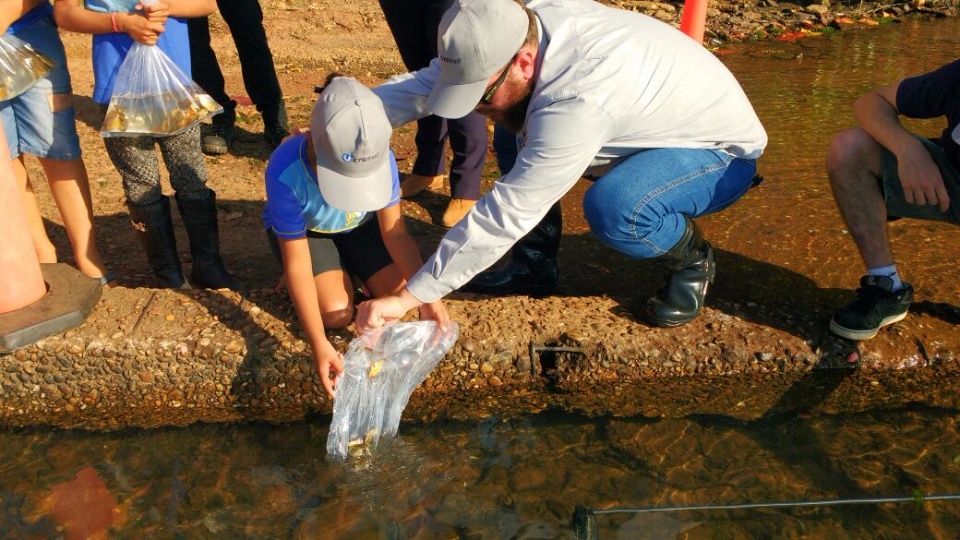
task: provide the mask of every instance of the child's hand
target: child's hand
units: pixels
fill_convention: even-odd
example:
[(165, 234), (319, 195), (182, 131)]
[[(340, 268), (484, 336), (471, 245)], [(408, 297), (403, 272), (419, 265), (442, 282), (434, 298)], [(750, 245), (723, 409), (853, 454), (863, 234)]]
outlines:
[(169, 6), (166, 2), (160, 1), (142, 1), (135, 6), (137, 11), (142, 13), (145, 18), (149, 21), (165, 24), (169, 15)]
[(122, 32), (127, 33), (135, 41), (147, 45), (156, 45), (160, 35), (166, 30), (163, 22), (151, 21), (142, 13), (119, 13), (115, 14), (118, 29)]
[[(343, 367), (342, 354), (337, 351), (328, 340), (324, 339), (322, 343), (312, 349), (313, 355), (314, 363), (323, 385), (332, 399), (335, 395), (334, 391), (336, 384), (334, 377), (343, 372)], [(332, 377), (331, 370), (335, 372)]]
[(275, 284), (274, 291), (280, 293), (287, 289), (287, 279), (285, 271), (276, 285)]

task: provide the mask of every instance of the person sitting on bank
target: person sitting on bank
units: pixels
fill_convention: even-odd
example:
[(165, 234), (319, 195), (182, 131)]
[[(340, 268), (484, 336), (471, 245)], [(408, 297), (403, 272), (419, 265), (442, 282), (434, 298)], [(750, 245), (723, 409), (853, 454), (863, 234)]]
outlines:
[[(347, 327), (353, 316), (353, 288), (351, 274), (355, 274), (374, 297), (398, 292), (423, 263), (416, 243), (406, 230), (401, 212), (398, 168), (389, 145), (392, 129), (379, 99), (368, 88), (351, 78), (336, 76), (329, 79), (312, 112), (310, 130), (289, 137), (273, 152), (265, 171), (267, 199), (263, 217), (270, 243), (283, 265), (285, 282), (312, 349), (313, 358), (324, 387), (332, 397), (335, 385), (333, 374), (343, 372), (342, 357), (327, 339), (324, 329)], [(439, 301), (421, 306), (420, 318), (436, 320), (443, 328), (450, 322), (445, 306)]]
[(431, 113), (456, 119), (476, 109), (516, 134), (521, 147), (515, 164), (443, 239), (435, 253), (399, 294), (362, 303), (356, 320), (359, 328), (372, 328), (399, 319), (408, 309), (437, 300), (466, 284), (550, 214), (552, 208), (584, 175), (595, 180), (583, 199), (585, 217), (598, 240), (636, 259), (661, 259), (673, 270), (667, 286), (646, 304), (646, 319), (655, 326), (674, 326), (690, 322), (701, 312), (708, 285), (715, 276), (714, 255), (692, 218), (724, 209), (741, 198), (754, 183), (757, 161), (768, 138), (745, 93), (729, 70), (710, 52), (673, 27), (645, 15), (605, 6), (589, 0), (533, 0), (525, 6), (510, 0), (459, 0), (443, 17), (439, 31), (438, 56), (426, 69), (398, 76), (375, 88), (395, 127)]
[[(836, 312), (830, 322), (830, 331), (853, 341), (873, 338), (882, 327), (905, 319), (913, 296), (913, 287), (901, 279), (892, 254), (886, 221), (906, 217), (960, 224), (960, 59), (928, 73), (908, 78), (874, 89), (857, 99), (853, 108), (859, 126), (838, 134), (831, 142), (827, 158), (827, 168), (836, 203), (867, 269), (867, 275), (861, 277), (856, 299)], [(909, 132), (899, 121), (900, 116), (924, 119), (946, 117), (947, 126), (938, 138), (932, 140)]]

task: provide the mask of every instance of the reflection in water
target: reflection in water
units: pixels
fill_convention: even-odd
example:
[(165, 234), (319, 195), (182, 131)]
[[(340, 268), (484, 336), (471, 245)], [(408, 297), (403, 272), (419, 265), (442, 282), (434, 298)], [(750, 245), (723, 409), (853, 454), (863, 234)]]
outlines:
[[(329, 416), (291, 425), (194, 426), (190, 428), (98, 434), (34, 430), (0, 434), (0, 538), (148, 537), (153, 538), (574, 538), (571, 518), (574, 508), (659, 507), (756, 502), (865, 498), (960, 492), (960, 436), (954, 411), (918, 409), (839, 416), (772, 415), (752, 423), (714, 416), (672, 420), (579, 418), (545, 415), (505, 424), (494, 419), (475, 425), (401, 425), (401, 438), (373, 461), (337, 463), (324, 458)], [(801, 42), (753, 44), (723, 58), (746, 88), (770, 134), (770, 147), (760, 164), (768, 182), (723, 214), (726, 220), (748, 224), (776, 217), (776, 231), (753, 225), (748, 234), (719, 235), (726, 250), (780, 266), (834, 287), (849, 287), (859, 272), (827, 188), (822, 162), (830, 135), (853, 124), (849, 105), (866, 89), (945, 63), (955, 54), (960, 19), (929, 24), (911, 23)], [(599, 538), (954, 538), (960, 529), (960, 503), (941, 501), (911, 504), (686, 511), (667, 514), (596, 516)], [(820, 380), (785, 398), (813, 401), (834, 389)], [(796, 235), (815, 239), (791, 254), (773, 249), (792, 228)], [(959, 304), (957, 291), (939, 289), (938, 301)], [(937, 249), (954, 250), (946, 237)]]
[[(712, 416), (673, 420), (625, 419), (586, 419), (548, 414), (507, 424), (492, 420), (480, 425), (401, 426), (402, 437), (376, 460), (363, 463), (327, 461), (323, 448), (329, 416), (291, 425), (197, 426), (190, 428), (98, 435), (81, 433), (29, 431), (3, 434), (6, 455), (0, 477), (0, 526), (5, 538), (82, 537), (77, 531), (110, 531), (110, 536), (176, 538), (574, 538), (571, 518), (577, 504), (594, 509), (618, 507), (662, 507), (862, 498), (960, 492), (960, 437), (954, 412), (919, 409), (844, 416), (788, 417), (747, 422)], [(596, 515), (599, 538), (671, 538), (682, 532), (689, 538), (863, 538), (952, 537), (960, 528), (960, 502), (934, 501), (905, 504), (738, 509), (634, 515)], [(69, 508), (71, 500), (87, 500), (86, 519), (51, 508)]]

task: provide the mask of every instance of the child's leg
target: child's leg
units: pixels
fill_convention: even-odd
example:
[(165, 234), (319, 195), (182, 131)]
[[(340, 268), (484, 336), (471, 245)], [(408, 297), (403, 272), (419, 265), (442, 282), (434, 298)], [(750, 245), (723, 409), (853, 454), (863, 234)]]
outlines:
[(20, 188), (24, 210), (26, 214), (31, 237), (40, 263), (57, 263), (56, 249), (50, 240), (46, 232), (36, 194), (27, 175), (22, 154), (12, 161), (16, 182)]
[[(104, 139), (104, 144), (110, 159), (121, 176), (134, 232), (146, 255), (157, 284), (164, 288), (179, 288), (185, 285), (177, 249), (174, 229), (171, 218), (169, 200), (163, 195), (159, 180), (159, 166), (156, 155), (156, 140), (152, 137), (113, 137)], [(102, 104), (100, 114), (105, 114), (107, 106)]]
[(341, 269), (323, 272), (315, 276), (321, 315), (325, 328), (331, 329), (344, 328), (351, 322), (353, 314), (353, 306), (352, 283), (348, 274)]
[(318, 302), (323, 323), (326, 328), (344, 328), (351, 322), (353, 315), (353, 290), (351, 278), (345, 269), (336, 243), (329, 238), (312, 236), (308, 233), (307, 240), (310, 253), (311, 265), (315, 280), (317, 291)]
[[(28, 90), (9, 101), (9, 110), (3, 114), (4, 123), (11, 121), (16, 132), (15, 142), (18, 150), (11, 155), (27, 154), (37, 156), (47, 175), (52, 193), (74, 250), (77, 266), (85, 274), (92, 277), (104, 277), (107, 273), (96, 247), (90, 194), (86, 171), (81, 160), (81, 151), (77, 132), (72, 90), (63, 44), (53, 20), (51, 6), (39, 5), (15, 23), (17, 36), (54, 61), (54, 67)], [(46, 235), (37, 225), (40, 213), (31, 217), (31, 227), (41, 260), (49, 260)], [(19, 177), (22, 173), (25, 197), (34, 199), (21, 158), (15, 166)], [(35, 205), (26, 204), (31, 214)]]
[(183, 132), (173, 136), (156, 138), (163, 159), (170, 176), (170, 182), (179, 199), (204, 199), (210, 196), (210, 190), (207, 186), (207, 173), (204, 155), (200, 150), (200, 126), (196, 124)]
[(79, 270), (88, 276), (97, 278), (107, 276), (108, 272), (97, 247), (94, 229), (91, 193), (86, 169), (82, 159), (69, 160), (39, 159), (47, 176), (51, 191), (60, 213), (74, 252), (76, 263)]
[(378, 221), (375, 217), (348, 233), (335, 235), (334, 239), (345, 267), (359, 278), (373, 297), (379, 297), (398, 292), (406, 285), (406, 281), (385, 246), (379, 228)]
[(407, 283), (396, 264), (392, 263), (383, 268), (364, 281), (366, 286), (373, 297), (377, 298), (391, 294), (399, 293)]
[(195, 125), (182, 133), (168, 137), (157, 138), (163, 158), (170, 175), (170, 182), (176, 192), (175, 198), (189, 238), (192, 259), (191, 282), (196, 287), (239, 290), (240, 285), (227, 270), (220, 254), (218, 219), (216, 204), (216, 194), (206, 186), (206, 170), (204, 157), (200, 150), (200, 125)]

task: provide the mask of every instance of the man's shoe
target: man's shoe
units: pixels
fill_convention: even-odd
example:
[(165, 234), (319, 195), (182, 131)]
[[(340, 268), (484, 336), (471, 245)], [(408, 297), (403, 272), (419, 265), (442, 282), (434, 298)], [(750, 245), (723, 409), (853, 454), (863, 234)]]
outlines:
[(400, 183), (401, 197), (408, 198), (417, 195), (425, 189), (435, 190), (434, 191), (442, 189), (444, 184), (444, 175), (434, 176), (424, 176), (416, 174), (410, 174)]
[(476, 200), (453, 198), (448, 205), (442, 218), (441, 223), (443, 227), (450, 228), (457, 224), (469, 211), (476, 203)]
[(526, 295), (536, 297), (541, 297), (555, 294), (558, 290), (559, 273), (555, 259), (545, 259), (538, 261), (539, 267), (535, 270), (524, 260), (513, 257), (476, 275), (467, 283), (458, 290), (462, 292), (496, 295)]
[(229, 152), (229, 146), (232, 141), (234, 134), (234, 123), (218, 123), (215, 119), (211, 126), (211, 132), (202, 138), (201, 145), (201, 149), (204, 154), (211, 155), (221, 155)]
[(274, 124), (265, 125), (264, 134), (264, 138), (271, 148), (271, 150), (276, 149), (287, 136), (289, 136), (289, 132), (287, 128), (281, 124), (278, 123)]
[(868, 275), (861, 278), (856, 300), (838, 310), (831, 320), (829, 327), (833, 333), (850, 340), (866, 340), (874, 337), (882, 327), (899, 321), (905, 318), (913, 296), (913, 287), (908, 283), (902, 282), (903, 288), (896, 292), (892, 291), (893, 282), (889, 277)]

